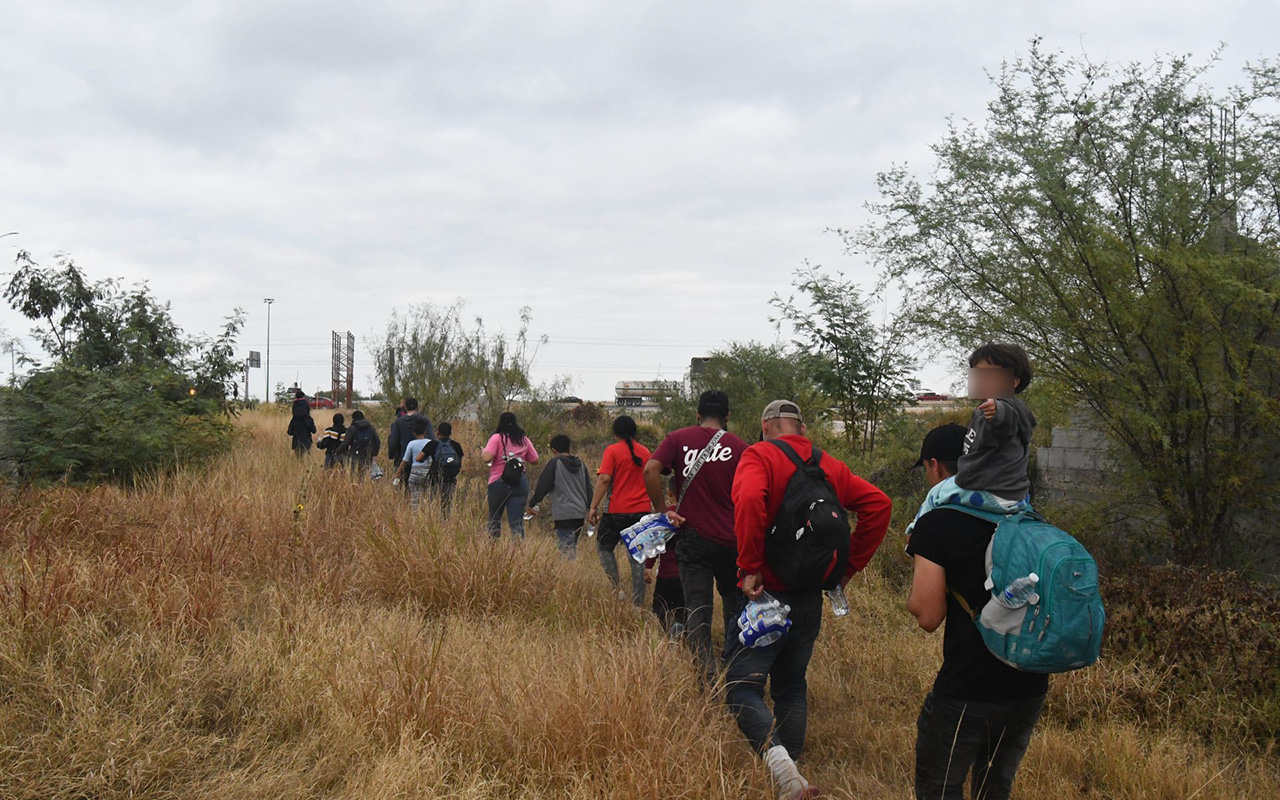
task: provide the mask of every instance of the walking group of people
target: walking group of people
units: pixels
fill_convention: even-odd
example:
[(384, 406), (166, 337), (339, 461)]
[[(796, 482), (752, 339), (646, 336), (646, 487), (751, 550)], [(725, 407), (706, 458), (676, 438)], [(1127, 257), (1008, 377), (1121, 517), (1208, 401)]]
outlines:
[[(796, 761), (804, 752), (808, 714), (806, 674), (822, 624), (824, 591), (842, 587), (869, 563), (888, 531), (892, 507), (888, 496), (809, 440), (803, 411), (792, 400), (773, 401), (759, 415), (759, 441), (751, 444), (729, 431), (730, 403), (726, 393), (708, 390), (699, 397), (695, 424), (670, 432), (652, 452), (637, 440), (636, 420), (620, 415), (594, 476), (563, 433), (550, 439), (551, 456), (531, 493), (527, 468), (541, 457), (512, 412), (504, 413), (481, 453), (488, 468), (488, 532), (499, 537), (504, 515), (513, 536), (523, 537), (525, 514), (538, 515), (547, 500), (560, 553), (572, 560), (583, 533), (594, 536), (599, 562), (620, 597), (643, 606), (647, 584), (653, 584), (652, 608), (665, 627), (689, 645), (708, 686), (724, 686), (724, 698), (745, 737), (767, 765), (783, 800), (822, 796), (802, 775)], [(987, 553), (998, 523), (960, 510), (981, 507), (984, 513), (1011, 514), (1028, 510), (1028, 453), (1034, 417), (1017, 395), (1032, 380), (1027, 354), (1015, 345), (987, 345), (972, 355), (971, 378), (991, 390), (968, 426), (944, 425), (926, 434), (917, 463), (933, 488), (908, 532), (907, 552), (915, 564), (908, 610), (931, 632), (946, 621), (942, 664), (917, 720), (915, 785), (917, 798), (961, 799), (970, 772), (973, 798), (1006, 799), (1047, 693), (1047, 676), (1018, 670), (988, 650), (970, 612), (992, 598)], [(423, 462), (439, 463), (443, 447), (462, 458), (443, 423), (438, 438), (410, 398), (388, 437), (390, 451), (411, 492), (432, 482)], [(642, 564), (627, 556), (630, 584), (624, 590), (615, 552), (624, 532), (651, 512), (665, 514), (677, 531), (663, 554)], [(762, 646), (747, 646), (737, 637), (739, 614), (765, 592), (789, 607), (790, 626), (780, 638)], [(357, 451), (339, 418), (325, 435), (337, 459)], [(711, 626), (715, 594), (721, 598), (725, 636), (723, 651), (714, 652)]]
[[(464, 448), (452, 439), (452, 425), (444, 421), (435, 429), (428, 418), (419, 411), (418, 400), (410, 397), (401, 401), (387, 437), (387, 455), (390, 470), (383, 470), (376, 460), (382, 449), (382, 441), (376, 429), (359, 408), (351, 413), (352, 424), (348, 427), (343, 413), (334, 413), (332, 423), (314, 445), (325, 452), (324, 469), (344, 468), (359, 476), (382, 477), (389, 471), (394, 485), (404, 489), (414, 510), (418, 510), (424, 497), (429, 493), (437, 497), (445, 516), (450, 513), (457, 480), (461, 472)], [(304, 457), (312, 447), (316, 426), (310, 414), (310, 406), (303, 391), (298, 388), (292, 407), (292, 417), (286, 434), (291, 437), (293, 450), (298, 457)]]

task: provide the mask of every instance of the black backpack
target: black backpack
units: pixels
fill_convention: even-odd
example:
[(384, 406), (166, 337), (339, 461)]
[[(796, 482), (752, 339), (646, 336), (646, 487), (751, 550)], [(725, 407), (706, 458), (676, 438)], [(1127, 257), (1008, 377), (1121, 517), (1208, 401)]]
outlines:
[(851, 530), (847, 514), (820, 464), (823, 453), (815, 447), (809, 461), (802, 460), (791, 446), (783, 441), (773, 439), (768, 442), (780, 449), (796, 466), (796, 471), (788, 483), (779, 511), (765, 539), (765, 557), (775, 575), (791, 589), (799, 591), (835, 588), (843, 576), (849, 558)]
[(501, 476), (501, 481), (512, 487), (518, 487), (525, 473), (525, 465), (523, 460), (506, 452), (506, 445), (510, 443), (507, 437), (503, 436), (502, 440), (504, 445), (504, 467)]
[(447, 479), (455, 478), (460, 474), (461, 464), (455, 444), (450, 440), (438, 440), (434, 456), (434, 463), (440, 477)]
[(373, 427), (369, 426), (354, 427), (348, 434), (351, 438), (351, 442), (348, 449), (355, 457), (362, 459), (368, 457), (372, 442), (375, 433)]

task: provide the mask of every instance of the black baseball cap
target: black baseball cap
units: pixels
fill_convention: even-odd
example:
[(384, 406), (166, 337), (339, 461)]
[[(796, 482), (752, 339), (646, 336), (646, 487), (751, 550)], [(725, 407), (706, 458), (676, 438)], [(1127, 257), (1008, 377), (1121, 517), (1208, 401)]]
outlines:
[(727, 418), (729, 411), (729, 399), (726, 393), (716, 390), (708, 390), (700, 394), (697, 410), (700, 416), (709, 416), (721, 419)]
[(925, 436), (922, 444), (919, 459), (908, 469), (914, 469), (923, 465), (926, 460), (935, 459), (945, 462), (957, 462), (963, 453), (965, 439), (968, 432), (968, 427), (954, 423), (950, 423), (932, 429)]

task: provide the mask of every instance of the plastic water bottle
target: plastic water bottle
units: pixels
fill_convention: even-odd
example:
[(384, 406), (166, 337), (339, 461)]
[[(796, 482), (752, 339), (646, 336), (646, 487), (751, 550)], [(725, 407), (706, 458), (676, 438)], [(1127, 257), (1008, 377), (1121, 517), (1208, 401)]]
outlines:
[(664, 552), (667, 540), (676, 532), (675, 526), (670, 523), (665, 514), (650, 514), (643, 517), (636, 523), (621, 531), (621, 539), (633, 560), (641, 563)]
[(747, 647), (763, 647), (773, 643), (782, 637), (791, 626), (793, 622), (787, 617), (791, 608), (764, 591), (756, 600), (749, 601), (738, 620), (740, 630), (738, 637), (740, 643)]
[(1036, 589), (1039, 578), (1035, 573), (1031, 573), (1027, 576), (1019, 578), (1010, 583), (1005, 589), (995, 596), (996, 602), (1009, 609), (1016, 609), (1028, 604), (1037, 604), (1039, 599)]
[(841, 617), (848, 615), (850, 611), (850, 607), (842, 587), (838, 583), (835, 588), (826, 591), (825, 593), (831, 605), (834, 616)]

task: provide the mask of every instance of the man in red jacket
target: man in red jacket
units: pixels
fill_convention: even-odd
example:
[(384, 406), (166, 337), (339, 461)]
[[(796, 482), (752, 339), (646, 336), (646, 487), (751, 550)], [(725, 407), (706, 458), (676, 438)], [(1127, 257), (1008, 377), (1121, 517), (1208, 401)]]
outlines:
[[(762, 441), (749, 447), (742, 456), (734, 480), (732, 495), (734, 505), (740, 584), (744, 595), (738, 610), (765, 590), (790, 608), (791, 628), (776, 643), (749, 649), (738, 642), (736, 629), (726, 632), (727, 700), (744, 735), (765, 759), (784, 800), (819, 796), (799, 773), (794, 760), (802, 753), (807, 723), (807, 668), (821, 624), (823, 596), (818, 588), (795, 591), (777, 578), (765, 557), (765, 540), (779, 513), (787, 487), (797, 468), (787, 453), (772, 441)], [(858, 516), (851, 534), (849, 556), (840, 581), (841, 585), (866, 566), (885, 536), (890, 521), (891, 501), (881, 490), (853, 474), (846, 465), (823, 452), (819, 464), (841, 505)], [(780, 400), (766, 406), (761, 422), (764, 440), (780, 440), (790, 446), (801, 460), (807, 461), (815, 454), (800, 409), (793, 402)], [(765, 683), (771, 679), (772, 714), (764, 700)]]

